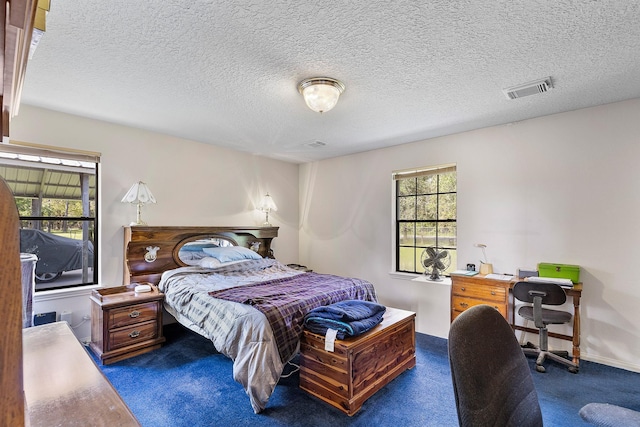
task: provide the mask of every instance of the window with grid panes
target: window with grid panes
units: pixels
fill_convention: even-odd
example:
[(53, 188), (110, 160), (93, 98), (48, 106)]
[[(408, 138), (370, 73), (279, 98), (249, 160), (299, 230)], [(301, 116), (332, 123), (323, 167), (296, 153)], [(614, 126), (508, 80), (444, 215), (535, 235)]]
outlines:
[(97, 264), (98, 230), (97, 218), (99, 154), (69, 150), (55, 147), (35, 147), (22, 145), (2, 144), (0, 148), (0, 175), (13, 192), (20, 217), (20, 252), (36, 254), (37, 258), (35, 269), (35, 292), (96, 284), (98, 276)]
[(438, 250), (446, 250), (449, 255), (449, 266), (443, 274), (447, 274), (456, 269), (457, 253), (457, 188), (456, 165), (445, 165), (436, 167), (394, 172), (393, 177), (395, 184), (396, 212), (395, 224), (396, 240), (396, 272), (424, 273), (425, 269), (421, 262), (424, 250), (428, 247), (434, 247)]

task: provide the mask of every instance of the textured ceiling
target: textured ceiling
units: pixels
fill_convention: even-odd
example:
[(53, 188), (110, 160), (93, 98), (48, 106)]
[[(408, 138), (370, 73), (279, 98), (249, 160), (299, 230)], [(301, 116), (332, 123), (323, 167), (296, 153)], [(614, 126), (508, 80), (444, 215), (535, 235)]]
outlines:
[[(22, 103), (127, 125), (294, 162), (307, 162), (571, 110), (640, 97), (640, 2), (633, 0), (433, 0), (429, 1), (377, 0), (355, 1), (259, 1), (165, 0), (161, 2), (121, 0), (53, 0), (47, 19), (47, 30), (27, 68)], [(321, 115), (308, 109), (296, 88), (299, 80), (324, 75), (344, 81), (347, 89), (334, 109)], [(508, 101), (501, 89), (550, 76), (555, 89), (540, 94)], [(313, 148), (317, 140), (327, 145)]]

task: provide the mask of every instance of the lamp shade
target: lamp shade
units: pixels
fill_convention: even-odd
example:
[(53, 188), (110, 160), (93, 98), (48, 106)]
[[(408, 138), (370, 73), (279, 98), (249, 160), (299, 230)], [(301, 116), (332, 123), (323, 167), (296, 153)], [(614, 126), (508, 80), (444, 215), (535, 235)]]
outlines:
[(263, 198), (260, 205), (259, 209), (264, 212), (275, 211), (277, 211), (277, 207), (272, 197), (268, 192)]
[(298, 90), (302, 95), (308, 107), (314, 111), (322, 113), (331, 110), (337, 103), (340, 95), (345, 89), (344, 84), (335, 79), (324, 77), (317, 77), (304, 80), (298, 84)]
[(121, 201), (123, 203), (135, 203), (140, 204), (157, 203), (155, 198), (146, 184), (146, 183), (140, 181), (133, 184), (129, 190), (125, 195)]

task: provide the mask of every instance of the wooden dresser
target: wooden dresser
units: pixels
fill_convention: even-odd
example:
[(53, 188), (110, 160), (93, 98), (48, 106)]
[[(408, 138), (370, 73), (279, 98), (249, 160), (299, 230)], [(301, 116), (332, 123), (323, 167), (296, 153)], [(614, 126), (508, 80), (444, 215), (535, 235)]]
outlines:
[(356, 413), (367, 399), (403, 372), (414, 367), (416, 363), (415, 352), (415, 313), (388, 307), (381, 324), (362, 335), (335, 341), (334, 352), (325, 351), (325, 337), (304, 329), (300, 345), (301, 360), (300, 367), (300, 388), (337, 408), (351, 416)]
[(451, 294), (451, 323), (460, 313), (473, 306), (483, 304), (491, 305), (497, 310), (509, 321), (511, 321), (509, 314), (509, 291), (512, 281), (504, 280), (487, 279), (482, 276), (464, 276), (451, 274), (452, 283)]
[[(20, 225), (15, 200), (4, 180), (0, 177), (0, 255), (3, 264), (0, 270), (0, 286), (2, 293), (0, 300), (0, 311), (3, 316), (3, 325), (0, 337), (0, 412), (0, 425), (21, 426), (25, 424), (25, 418), (22, 367), (22, 291), (20, 261), (19, 229)], [(2, 109), (0, 116), (0, 129), (4, 138), (10, 135), (10, 121), (18, 111), (27, 65), (38, 1), (32, 0), (12, 0), (3, 2), (1, 9), (0, 30), (2, 37), (2, 44), (0, 48), (0, 80), (1, 90), (0, 102)]]
[(132, 285), (94, 290), (91, 296), (91, 310), (92, 316), (91, 339), (90, 348), (99, 356), (102, 363), (107, 364), (115, 362), (159, 348), (165, 340), (162, 329), (162, 303), (164, 296), (155, 285), (151, 285), (153, 291), (140, 293), (134, 292), (135, 284)]
[(122, 399), (94, 362), (75, 336), (66, 322), (57, 322), (23, 329), (24, 351), (24, 380), (25, 400), (28, 417), (27, 423), (30, 427), (43, 426), (139, 426), (138, 422)]

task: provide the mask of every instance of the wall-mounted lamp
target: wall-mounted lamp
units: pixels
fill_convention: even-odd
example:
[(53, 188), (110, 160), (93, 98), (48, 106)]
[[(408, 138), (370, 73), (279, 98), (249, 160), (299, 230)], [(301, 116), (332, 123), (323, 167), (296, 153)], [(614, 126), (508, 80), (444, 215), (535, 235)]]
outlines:
[(258, 209), (266, 213), (265, 222), (261, 225), (266, 226), (272, 226), (269, 222), (269, 212), (273, 211), (277, 211), (277, 207), (272, 197), (267, 193), (263, 198)]
[(131, 203), (137, 205), (137, 213), (136, 222), (132, 222), (130, 226), (139, 225), (148, 225), (141, 218), (141, 209), (144, 204), (152, 203), (156, 204), (156, 200), (145, 182), (139, 181), (141, 182), (134, 183), (121, 201), (123, 203)]
[(303, 96), (308, 107), (314, 111), (321, 113), (331, 110), (337, 104), (339, 97), (345, 90), (345, 85), (341, 82), (335, 79), (327, 77), (316, 77), (303, 80), (298, 85), (298, 90)]

